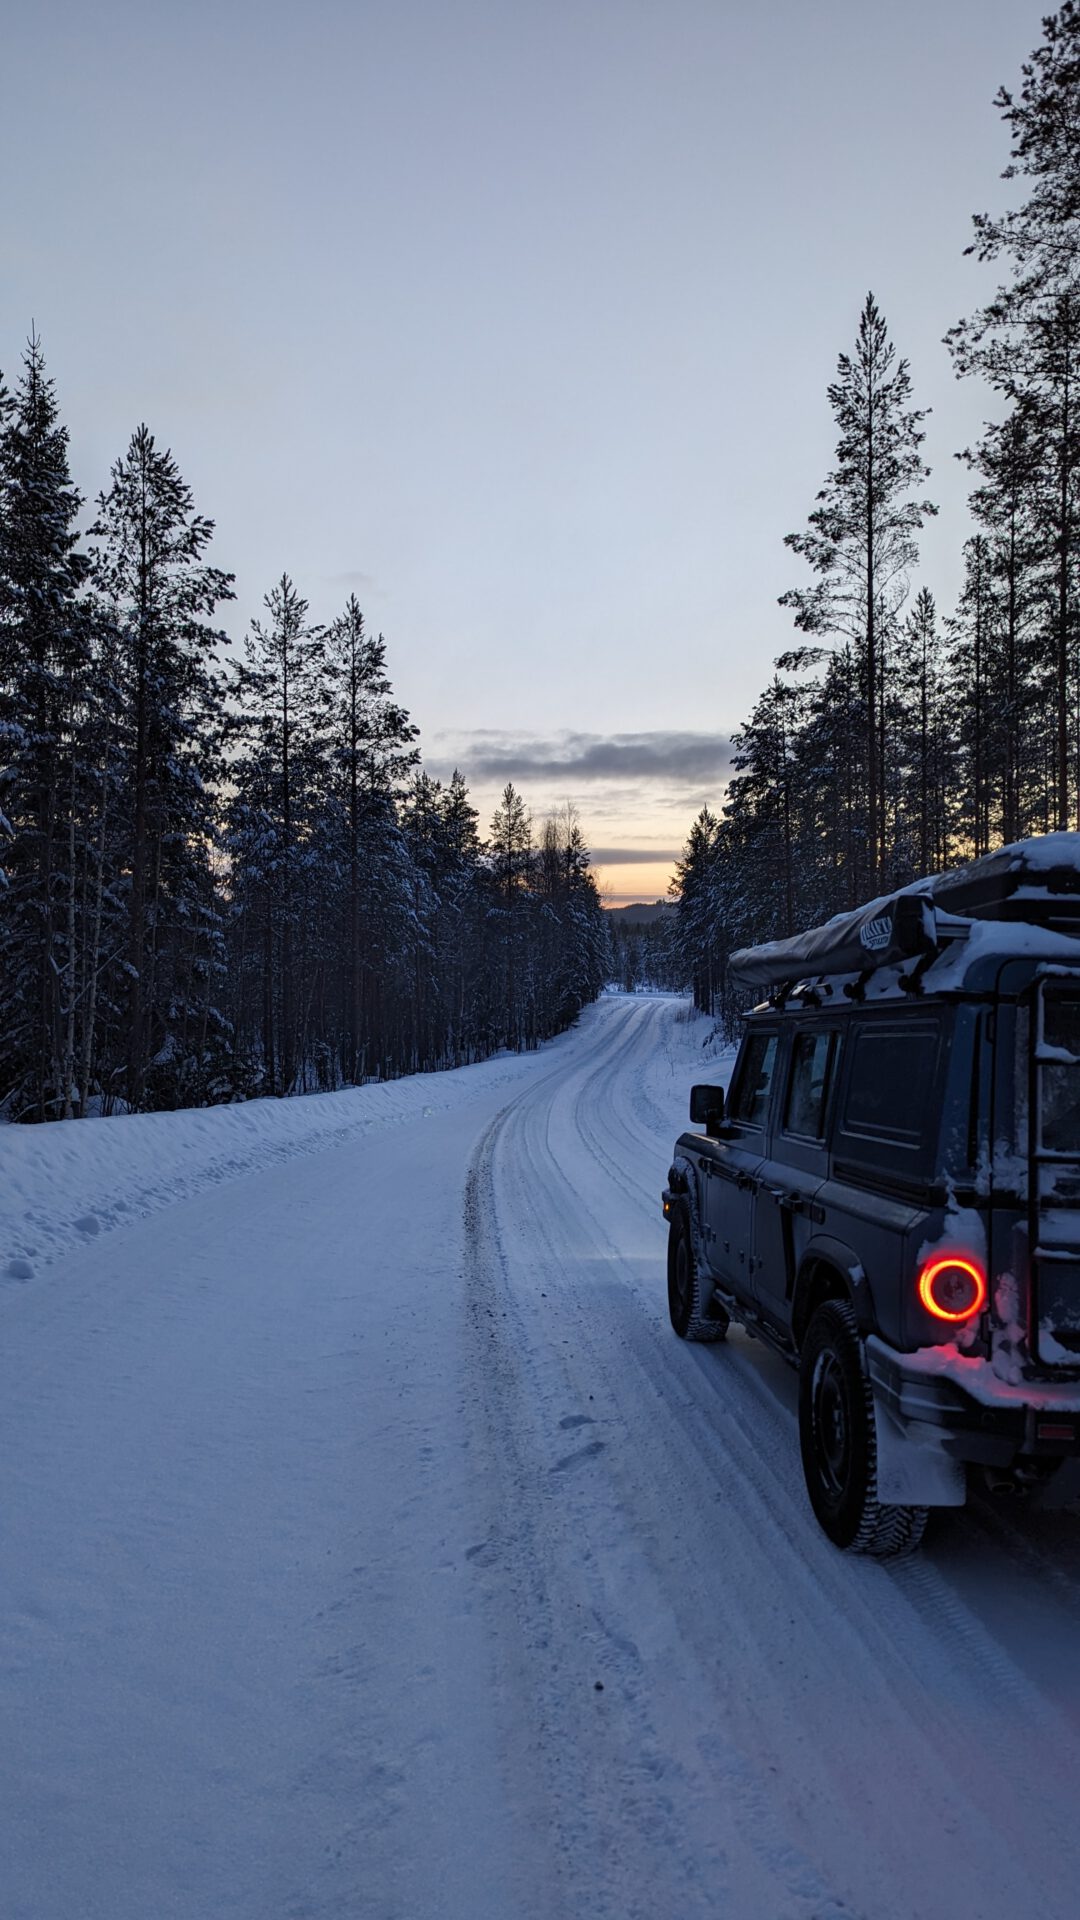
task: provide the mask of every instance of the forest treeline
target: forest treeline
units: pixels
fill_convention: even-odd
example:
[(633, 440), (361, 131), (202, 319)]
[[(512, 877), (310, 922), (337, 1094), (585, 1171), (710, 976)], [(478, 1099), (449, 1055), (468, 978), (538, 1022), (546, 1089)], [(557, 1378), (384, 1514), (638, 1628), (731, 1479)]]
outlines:
[(873, 294), (865, 300), (853, 349), (842, 354), (828, 396), (837, 427), (836, 458), (803, 528), (785, 542), (808, 566), (809, 581), (782, 596), (799, 635), (733, 740), (733, 775), (721, 813), (705, 808), (694, 822), (677, 872), (673, 952), (701, 1007), (735, 1017), (725, 966), (732, 949), (814, 924), (877, 893), (1019, 837), (1077, 825), (1080, 804), (1080, 12), (1072, 0), (1043, 21), (1043, 40), (1024, 67), (1018, 91), (1001, 90), (995, 102), (1010, 133), (1010, 207), (1002, 215), (976, 215), (970, 255), (999, 269), (994, 296), (945, 335), (956, 373), (984, 381), (998, 415), (962, 457), (973, 479), (959, 604), (943, 613), (926, 587), (912, 592), (920, 529), (936, 509), (925, 493), (923, 413)]
[(658, 902), (659, 914), (651, 919), (637, 918), (632, 909), (621, 915), (618, 910), (608, 915), (611, 944), (611, 983), (624, 992), (683, 992), (688, 984), (677, 943), (671, 936), (676, 913), (668, 903)]
[(238, 656), (228, 654), (219, 614), (233, 596), (233, 578), (207, 561), (214, 524), (200, 514), (171, 454), (141, 425), (116, 463), (87, 529), (39, 339), (31, 337), (14, 391), (0, 381), (0, 1116), (27, 1122), (318, 1090), (473, 1061), (501, 1047), (527, 1048), (567, 1025), (605, 983), (610, 962), (606, 925), (577, 819), (569, 806), (534, 830), (523, 798), (508, 784), (485, 839), (461, 775), (442, 785), (421, 769), (416, 728), (392, 691), (383, 636), (370, 634), (354, 597), (327, 626), (312, 621), (307, 601), (287, 574), (273, 587)]

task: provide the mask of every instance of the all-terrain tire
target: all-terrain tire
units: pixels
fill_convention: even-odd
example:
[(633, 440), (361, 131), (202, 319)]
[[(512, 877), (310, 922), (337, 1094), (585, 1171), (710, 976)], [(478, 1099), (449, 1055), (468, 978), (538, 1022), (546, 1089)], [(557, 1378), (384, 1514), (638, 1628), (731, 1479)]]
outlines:
[(808, 1494), (818, 1522), (835, 1545), (845, 1551), (885, 1558), (911, 1553), (921, 1541), (927, 1518), (926, 1507), (883, 1505), (877, 1498), (877, 1453), (873, 1403), (854, 1311), (848, 1301), (830, 1300), (819, 1306), (810, 1323), (800, 1354), (799, 1423), (801, 1453)]
[(669, 1230), (667, 1268), (669, 1313), (673, 1329), (680, 1338), (691, 1341), (715, 1343), (725, 1337), (729, 1323), (727, 1314), (718, 1306), (709, 1306), (711, 1287), (701, 1282), (694, 1251), (688, 1206), (681, 1200), (672, 1211)]

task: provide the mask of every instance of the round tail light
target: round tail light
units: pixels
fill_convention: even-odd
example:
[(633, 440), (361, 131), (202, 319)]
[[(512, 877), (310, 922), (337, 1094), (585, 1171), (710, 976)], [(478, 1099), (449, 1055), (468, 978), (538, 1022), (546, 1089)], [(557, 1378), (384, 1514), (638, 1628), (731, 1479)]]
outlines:
[(970, 1320), (983, 1308), (987, 1297), (986, 1277), (980, 1264), (964, 1255), (950, 1254), (935, 1256), (922, 1267), (918, 1281), (918, 1295), (923, 1304), (934, 1317), (945, 1322), (960, 1323)]

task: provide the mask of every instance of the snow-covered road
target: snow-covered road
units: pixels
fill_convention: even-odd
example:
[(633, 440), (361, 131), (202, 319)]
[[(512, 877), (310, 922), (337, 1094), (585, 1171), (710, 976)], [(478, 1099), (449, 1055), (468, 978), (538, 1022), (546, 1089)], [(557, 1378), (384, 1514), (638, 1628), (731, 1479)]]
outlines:
[[(288, 1137), (269, 1138), (283, 1109), (106, 1122), (0, 1135), (1, 1320), (0, 1417), (4, 1496), (0, 1676), (0, 1912), (6, 1920), (316, 1920), (586, 1920), (856, 1920), (1073, 1920), (1080, 1898), (1080, 1519), (976, 1506), (933, 1527), (921, 1558), (891, 1567), (845, 1560), (815, 1530), (800, 1482), (792, 1375), (742, 1335), (717, 1348), (684, 1347), (667, 1330), (659, 1192), (706, 1030), (675, 1001), (610, 997), (543, 1053), (411, 1083), (289, 1105)], [(40, 1195), (52, 1155), (54, 1231)]]

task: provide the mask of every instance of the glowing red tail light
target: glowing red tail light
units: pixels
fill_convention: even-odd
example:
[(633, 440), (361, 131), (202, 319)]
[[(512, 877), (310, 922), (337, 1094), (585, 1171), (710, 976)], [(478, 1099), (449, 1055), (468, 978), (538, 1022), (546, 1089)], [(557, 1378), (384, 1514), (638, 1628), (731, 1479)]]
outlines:
[(987, 1296), (986, 1276), (980, 1264), (965, 1255), (952, 1253), (935, 1256), (925, 1263), (919, 1274), (918, 1295), (923, 1304), (934, 1317), (950, 1323), (963, 1323), (974, 1317), (985, 1304)]

